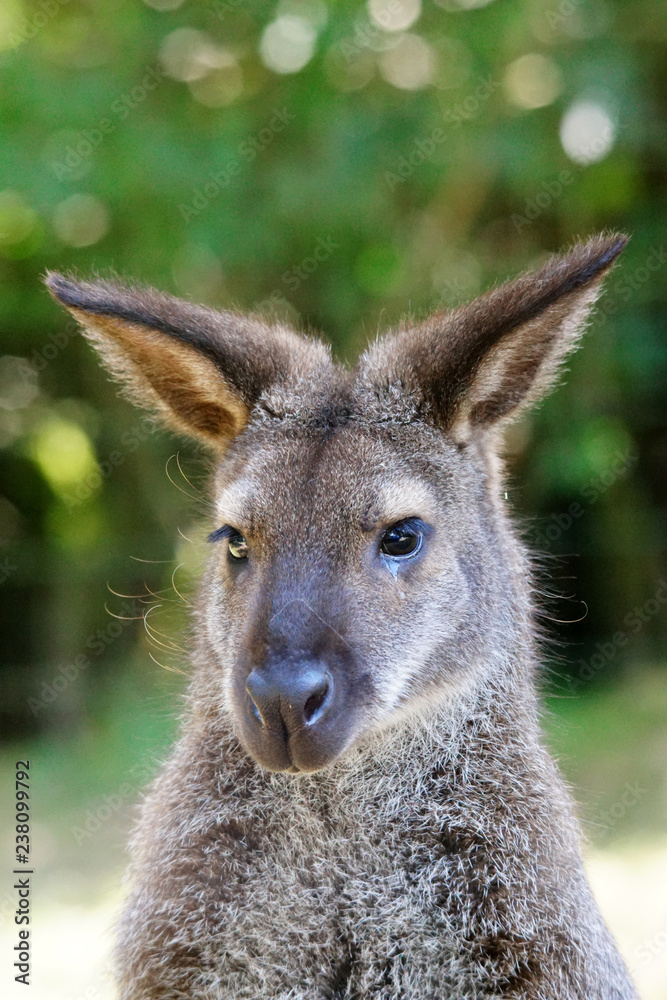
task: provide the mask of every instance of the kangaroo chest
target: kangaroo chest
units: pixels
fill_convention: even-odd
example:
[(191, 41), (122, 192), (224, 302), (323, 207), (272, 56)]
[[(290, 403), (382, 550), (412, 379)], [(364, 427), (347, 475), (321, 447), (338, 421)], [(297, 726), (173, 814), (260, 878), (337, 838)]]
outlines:
[(417, 984), (457, 990), (463, 998), (469, 958), (461, 947), (461, 932), (471, 917), (470, 885), (476, 885), (478, 910), (488, 872), (473, 873), (469, 855), (464, 862), (450, 828), (434, 828), (422, 802), (405, 795), (399, 800), (341, 802), (305, 783), (297, 795), (254, 798), (250, 809), (237, 801), (233, 823), (219, 815), (212, 824), (205, 859), (201, 859), (196, 878), (210, 895), (206, 933), (208, 962), (222, 979), (220, 997), (304, 997), (405, 997)]

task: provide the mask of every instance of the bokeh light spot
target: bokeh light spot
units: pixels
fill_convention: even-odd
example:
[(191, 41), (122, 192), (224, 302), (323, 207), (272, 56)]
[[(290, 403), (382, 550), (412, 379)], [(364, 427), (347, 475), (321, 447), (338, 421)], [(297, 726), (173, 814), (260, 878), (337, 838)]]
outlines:
[(16, 48), (23, 40), (22, 31), (27, 23), (23, 5), (21, 0), (2, 0), (0, 7), (0, 51)]
[(203, 77), (194, 81), (189, 84), (192, 94), (199, 103), (209, 107), (222, 107), (233, 103), (243, 92), (243, 76), (241, 68), (234, 56), (230, 53), (221, 49), (219, 53), (219, 66), (211, 70)]
[(307, 65), (314, 55), (317, 33), (312, 24), (302, 16), (292, 15), (282, 15), (269, 24), (264, 31), (260, 43), (260, 53), (262, 60), (267, 67), (277, 73), (288, 74), (297, 72)]
[(53, 417), (38, 428), (33, 434), (29, 443), (29, 453), (49, 484), (59, 493), (75, 484), (84, 477), (97, 470), (97, 463), (91, 442), (84, 430), (75, 422), (58, 417)]
[(0, 191), (0, 248), (8, 248), (21, 243), (27, 239), (34, 230), (37, 220), (37, 214), (19, 192), (11, 190)]
[(62, 202), (55, 209), (53, 221), (54, 229), (59, 238), (67, 245), (78, 248), (92, 245), (100, 241), (107, 234), (109, 227), (109, 216), (106, 208), (100, 199), (92, 195), (84, 194), (76, 194)]
[(507, 68), (504, 80), (505, 90), (510, 101), (519, 108), (534, 109), (551, 104), (561, 93), (563, 85), (562, 74), (557, 64), (551, 59), (538, 53), (529, 53), (513, 61)]
[(172, 263), (172, 273), (178, 292), (196, 300), (206, 301), (210, 303), (221, 301), (224, 289), (224, 279), (222, 267), (219, 260), (207, 247), (193, 244), (187, 244), (178, 251)]
[(0, 408), (7, 410), (21, 409), (29, 405), (39, 395), (38, 374), (24, 358), (8, 355), (0, 357)]
[(417, 21), (421, 13), (421, 0), (368, 0), (367, 5), (371, 21), (378, 27), (389, 32), (406, 30)]
[(184, 0), (144, 0), (144, 3), (148, 6), (157, 11), (173, 11), (183, 4)]
[(224, 67), (228, 54), (219, 48), (210, 36), (203, 32), (188, 28), (180, 28), (173, 31), (164, 39), (160, 53), (160, 61), (166, 73), (174, 79), (188, 83), (202, 78), (213, 69)]
[(584, 165), (600, 161), (607, 155), (613, 146), (615, 138), (615, 130), (614, 123), (605, 109), (598, 104), (591, 101), (579, 101), (572, 105), (565, 114), (561, 122), (559, 132), (563, 148), (570, 159), (577, 163)]
[(385, 80), (399, 89), (414, 90), (422, 89), (434, 81), (436, 70), (436, 59), (434, 51), (426, 41), (419, 36), (411, 34), (404, 34), (396, 46), (381, 55), (379, 62), (380, 71)]

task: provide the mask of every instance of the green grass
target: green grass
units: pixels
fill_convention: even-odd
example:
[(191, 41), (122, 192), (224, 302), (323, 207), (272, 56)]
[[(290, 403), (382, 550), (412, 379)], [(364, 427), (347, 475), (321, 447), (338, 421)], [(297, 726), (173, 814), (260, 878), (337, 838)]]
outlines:
[(548, 742), (558, 758), (562, 770), (570, 783), (581, 806), (580, 813), (585, 822), (587, 834), (594, 843), (605, 844), (628, 836), (664, 834), (667, 829), (667, 801), (665, 795), (664, 772), (667, 755), (667, 687), (664, 670), (635, 666), (610, 688), (595, 687), (569, 698), (554, 696), (547, 698), (547, 712), (544, 722)]
[[(2, 773), (11, 776), (17, 759), (30, 759), (33, 852), (36, 866), (43, 881), (55, 878), (87, 896), (97, 894), (109, 880), (116, 880), (123, 865), (124, 847), (140, 792), (155, 771), (177, 732), (182, 679), (141, 662), (131, 662), (121, 673), (106, 681), (104, 691), (99, 691), (84, 724), (69, 736), (61, 729), (32, 742), (5, 747), (1, 755)], [(12, 817), (7, 807), (0, 822), (5, 843), (11, 836)], [(70, 872), (73, 878), (61, 877)]]

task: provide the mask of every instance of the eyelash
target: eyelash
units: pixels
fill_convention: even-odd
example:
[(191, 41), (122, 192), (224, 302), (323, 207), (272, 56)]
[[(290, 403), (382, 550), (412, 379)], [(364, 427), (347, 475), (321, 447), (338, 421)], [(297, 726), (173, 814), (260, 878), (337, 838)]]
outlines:
[(206, 541), (213, 543), (224, 539), (228, 539), (238, 534), (238, 531), (229, 525), (224, 525), (209, 534)]
[(399, 526), (409, 531), (416, 533), (426, 533), (427, 527), (425, 523), (419, 517), (409, 517), (411, 518), (406, 518), (389, 525), (387, 530), (395, 526)]

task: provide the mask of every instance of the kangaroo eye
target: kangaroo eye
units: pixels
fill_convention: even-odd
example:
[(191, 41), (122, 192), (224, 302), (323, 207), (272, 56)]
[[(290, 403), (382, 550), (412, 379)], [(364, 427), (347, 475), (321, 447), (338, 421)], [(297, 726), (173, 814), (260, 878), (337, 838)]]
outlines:
[(209, 542), (214, 543), (219, 541), (226, 540), (228, 550), (230, 558), (236, 561), (241, 561), (247, 559), (248, 555), (248, 546), (245, 538), (239, 531), (228, 525), (224, 525), (211, 533), (208, 537)]
[(381, 536), (380, 549), (382, 553), (394, 558), (402, 558), (414, 555), (422, 548), (424, 533), (419, 525), (412, 521), (398, 522), (386, 530)]
[(228, 550), (231, 558), (235, 560), (240, 561), (247, 559), (248, 555), (248, 546), (244, 537), (239, 534), (233, 534), (228, 539)]

